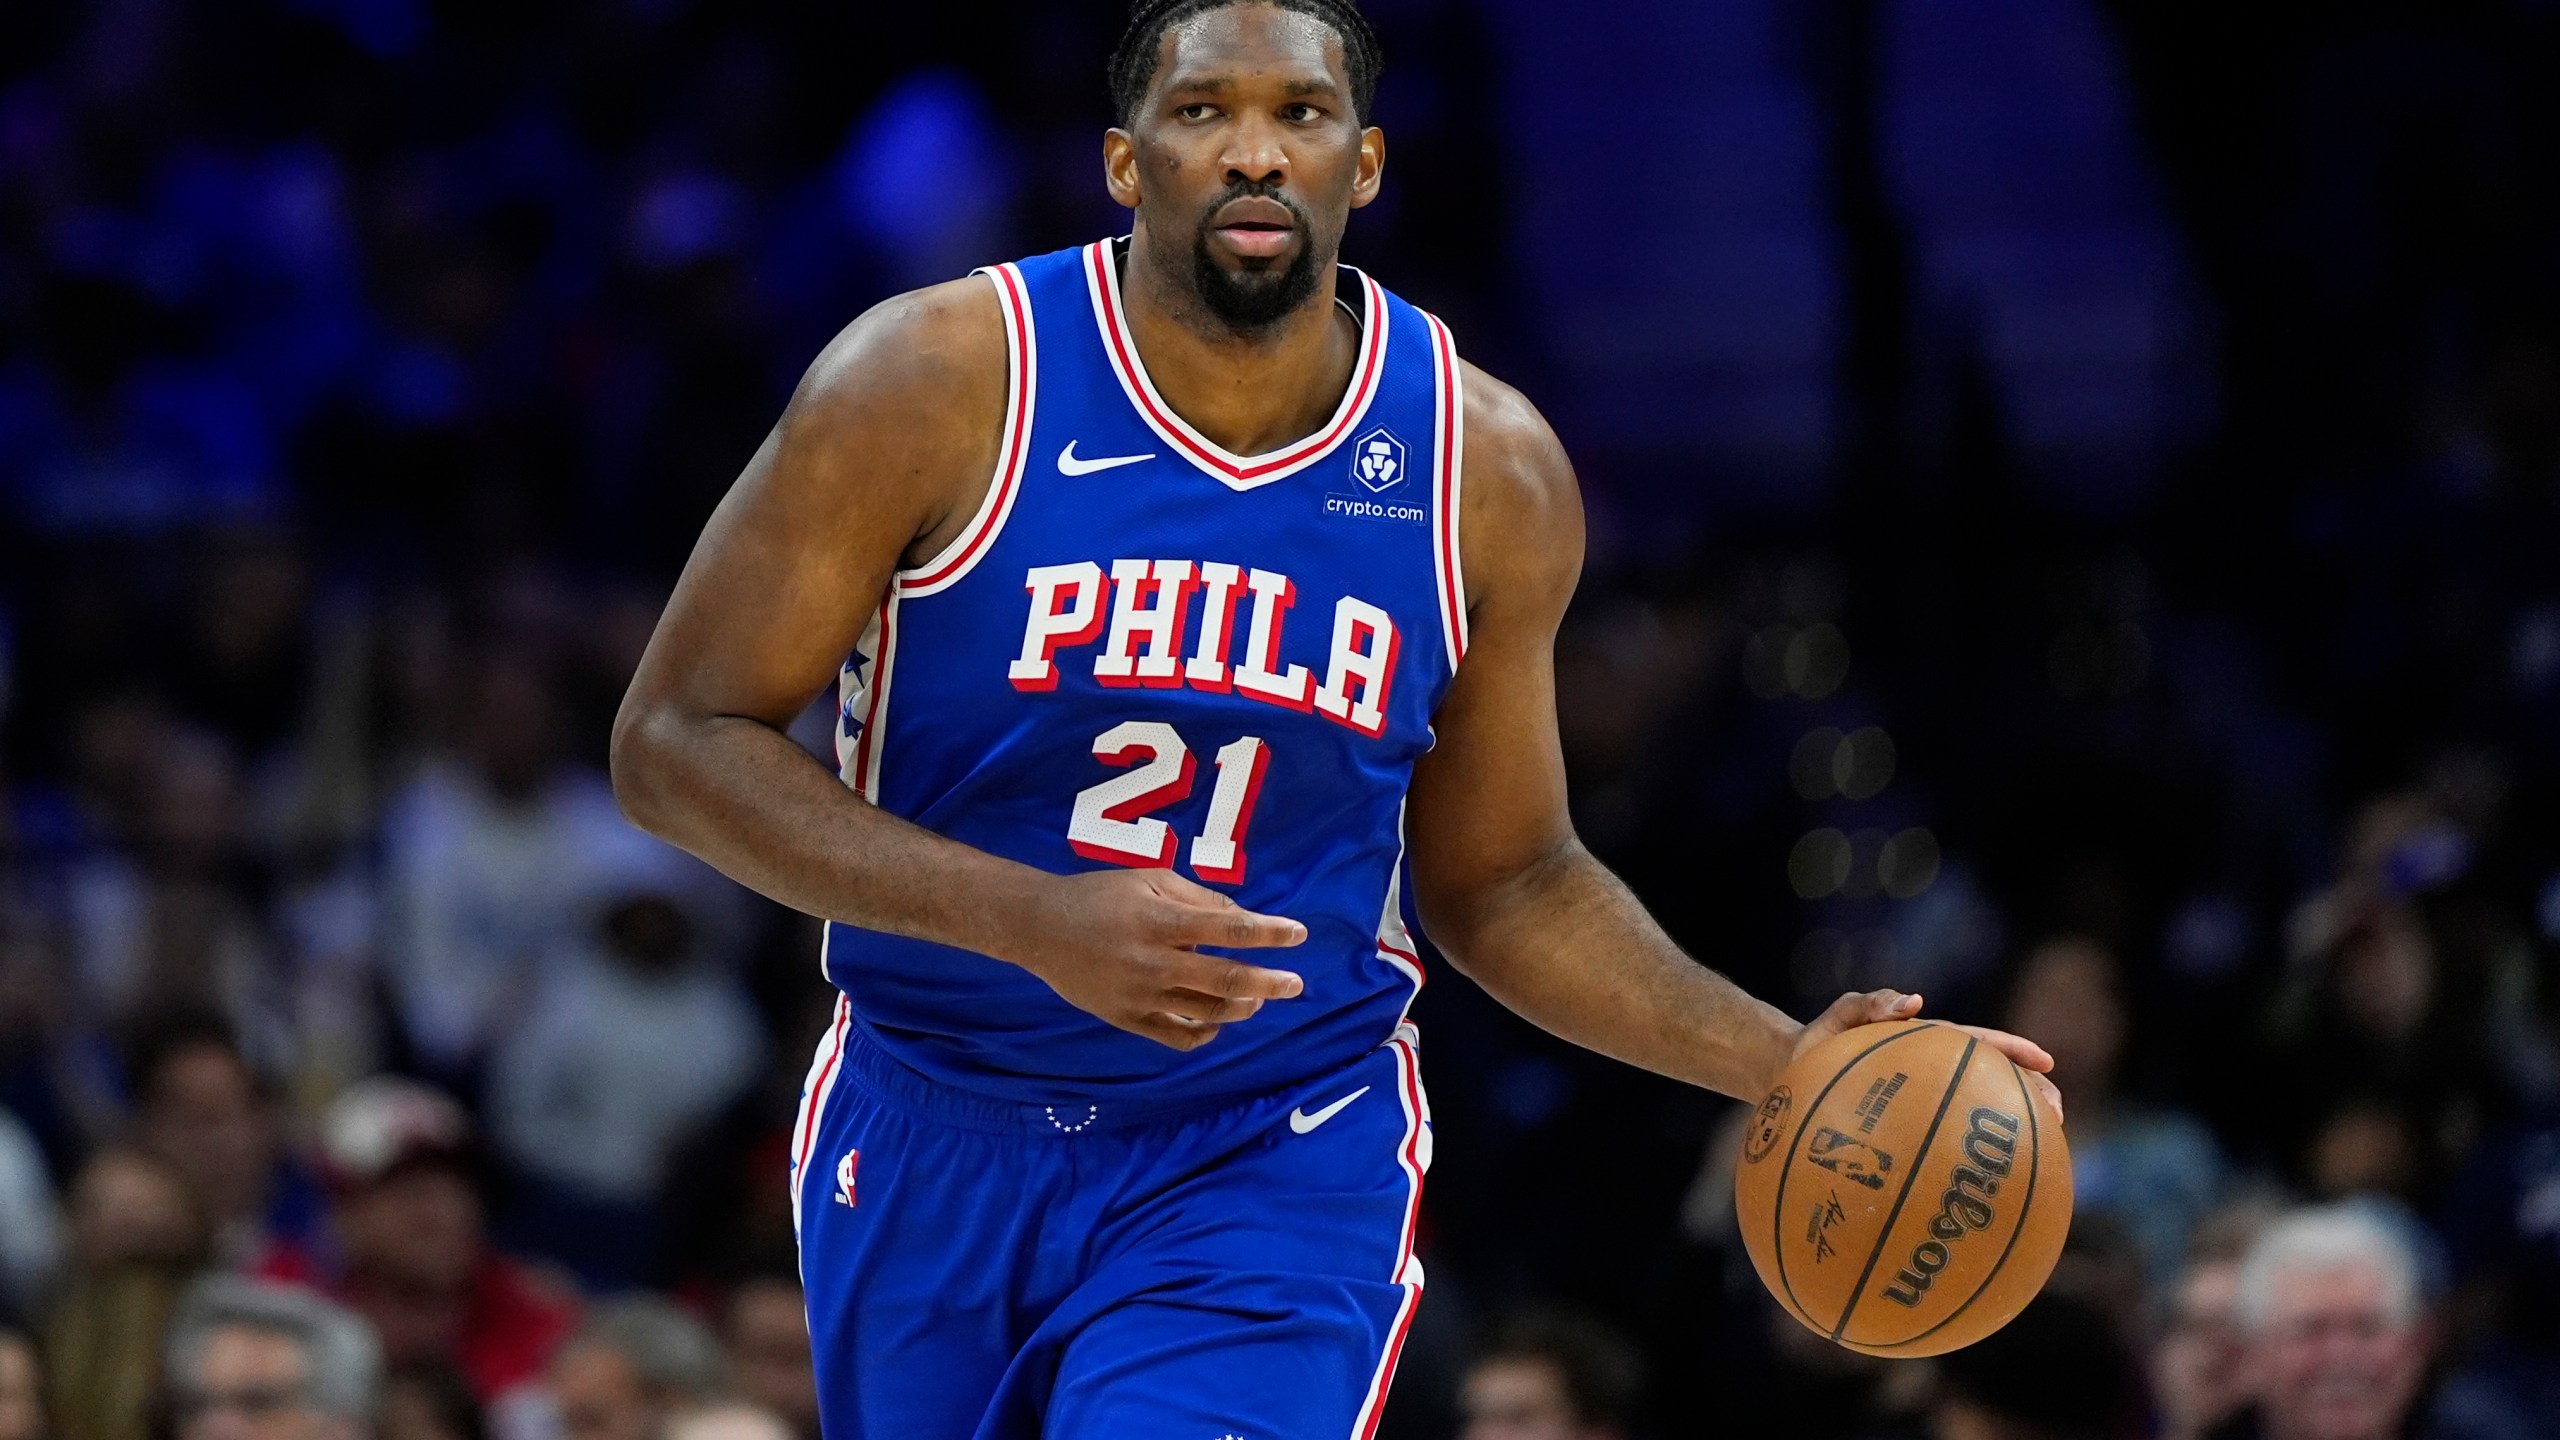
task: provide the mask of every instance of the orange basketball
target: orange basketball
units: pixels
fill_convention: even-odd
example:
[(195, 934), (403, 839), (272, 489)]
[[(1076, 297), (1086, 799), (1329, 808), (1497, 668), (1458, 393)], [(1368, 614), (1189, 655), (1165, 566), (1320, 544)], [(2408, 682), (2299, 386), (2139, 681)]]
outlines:
[(1849, 1349), (1877, 1355), (1925, 1357), (1968, 1345), (2006, 1324), (2036, 1295), (2061, 1255), (2074, 1191), (2067, 1147), (2053, 1116), (2033, 1102), (2025, 1075), (2002, 1054), (1955, 1027), (1922, 1020), (1859, 1026), (1794, 1059), (1752, 1117), (1736, 1172), (1737, 1214), (1748, 1252), (1764, 1284), (1797, 1320)]

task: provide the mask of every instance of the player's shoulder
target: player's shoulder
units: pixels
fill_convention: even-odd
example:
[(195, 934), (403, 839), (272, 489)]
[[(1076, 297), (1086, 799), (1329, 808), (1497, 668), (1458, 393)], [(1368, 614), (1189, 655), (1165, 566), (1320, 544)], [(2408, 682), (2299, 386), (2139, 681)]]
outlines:
[(805, 417), (847, 419), (877, 416), (883, 409), (897, 413), (901, 424), (950, 424), (974, 434), (989, 413), (1002, 419), (1009, 373), (1004, 319), (993, 287), (983, 276), (970, 276), (895, 295), (876, 304), (842, 328), (811, 362), (792, 400), (792, 411)]
[(1496, 463), (1488, 469), (1499, 470), (1513, 482), (1533, 486), (1559, 478), (1571, 482), (1571, 465), (1549, 422), (1524, 393), (1470, 361), (1460, 360), (1466, 452), (1472, 482), (1479, 457)]
[(1470, 575), (1514, 568), (1517, 560), (1531, 556), (1569, 560), (1578, 569), (1583, 514), (1577, 480), (1571, 462), (1549, 422), (1525, 394), (1471, 362), (1462, 362), (1464, 435), (1461, 527)]
[(892, 296), (846, 325), (807, 368), (777, 427), (772, 482), (815, 501), (825, 513), (847, 513), (843, 507), (884, 507), (890, 524), (910, 525), (925, 554), (958, 518), (972, 513), (994, 467), (1009, 400), (1009, 368), (1002, 315), (992, 287), (983, 277), (972, 277)]

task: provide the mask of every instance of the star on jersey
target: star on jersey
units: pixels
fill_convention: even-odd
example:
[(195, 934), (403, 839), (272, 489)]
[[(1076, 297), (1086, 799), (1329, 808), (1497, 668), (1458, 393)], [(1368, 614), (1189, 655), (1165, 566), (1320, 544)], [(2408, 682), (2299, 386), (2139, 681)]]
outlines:
[(845, 698), (840, 706), (838, 730), (841, 740), (848, 743), (858, 738), (865, 723), (855, 710), (869, 684), (869, 677), (866, 673), (873, 659), (857, 649), (850, 654), (843, 668), (843, 674), (855, 683), (844, 690)]

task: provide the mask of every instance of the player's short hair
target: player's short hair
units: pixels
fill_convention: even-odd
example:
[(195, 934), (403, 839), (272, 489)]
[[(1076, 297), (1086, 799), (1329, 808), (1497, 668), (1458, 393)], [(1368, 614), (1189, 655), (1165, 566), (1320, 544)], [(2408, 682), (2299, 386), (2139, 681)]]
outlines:
[(1475, 1366), (1504, 1361), (1533, 1361), (1549, 1365), (1561, 1381), (1578, 1426), (1622, 1426), (1632, 1422), (1644, 1385), (1643, 1368), (1636, 1351), (1614, 1332), (1594, 1319), (1570, 1311), (1539, 1309), (1513, 1314), (1500, 1323), (1472, 1358)]
[(2371, 1267), (2383, 1281), (2389, 1313), (2397, 1323), (2415, 1320), (2423, 1298), (2420, 1260), (2410, 1236), (2372, 1207), (2351, 1202), (2299, 1209), (2272, 1222), (2256, 1239), (2242, 1262), (2235, 1299), (2236, 1316), (2243, 1331), (2261, 1331), (2274, 1312), (2280, 1280), (2286, 1272), (2335, 1270), (2359, 1266)]
[(1259, 3), (1308, 15), (1332, 27), (1343, 43), (1356, 120), (1365, 124), (1373, 109), (1376, 86), (1383, 64), (1383, 51), (1376, 34), (1354, 0), (1132, 0), (1129, 23), (1108, 63), (1107, 75), (1117, 115), (1124, 125), (1132, 122), (1154, 78), (1159, 61), (1163, 36), (1173, 27), (1197, 15), (1233, 4)]

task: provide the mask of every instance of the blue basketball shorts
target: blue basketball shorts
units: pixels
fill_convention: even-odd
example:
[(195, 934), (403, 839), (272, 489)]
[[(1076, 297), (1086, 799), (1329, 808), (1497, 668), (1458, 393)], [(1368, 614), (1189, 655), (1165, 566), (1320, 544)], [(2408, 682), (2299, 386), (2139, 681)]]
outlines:
[(962, 1092), (925, 1078), (868, 1042), (841, 1002), (812, 1067), (793, 1144), (793, 1194), (826, 1440), (1367, 1440), (1374, 1434), (1423, 1283), (1413, 1244), (1430, 1138), (1413, 1026), (1342, 1070), (1272, 1094), (1204, 1109), (1114, 1112), (1112, 1106), (1018, 1104)]

